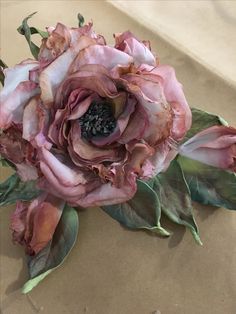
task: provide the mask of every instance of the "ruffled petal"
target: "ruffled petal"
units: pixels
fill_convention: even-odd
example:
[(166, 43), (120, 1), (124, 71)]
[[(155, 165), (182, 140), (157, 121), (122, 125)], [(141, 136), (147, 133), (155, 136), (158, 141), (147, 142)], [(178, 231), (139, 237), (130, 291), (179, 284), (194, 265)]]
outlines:
[(93, 145), (85, 140), (81, 138), (81, 134), (80, 127), (78, 123), (74, 123), (71, 128), (71, 130), (69, 136), (69, 145), (68, 150), (71, 157), (73, 161), (77, 164), (77, 162), (81, 164), (87, 164), (89, 165), (95, 163), (107, 161), (117, 161), (121, 159), (121, 154), (122, 152), (116, 149), (108, 148), (99, 148)]
[(26, 246), (26, 250), (28, 254), (32, 255), (36, 254), (45, 247), (50, 240), (51, 240), (54, 233), (57, 225), (60, 219), (65, 202), (60, 199), (51, 196), (46, 194), (44, 194), (35, 199), (28, 207), (25, 203), (19, 202), (17, 204), (16, 210), (11, 217), (11, 227), (13, 234), (13, 239), (17, 242)]
[(60, 84), (65, 78), (67, 74), (69, 68), (79, 51), (90, 45), (94, 45), (95, 41), (89, 37), (81, 36), (75, 46), (71, 47), (62, 54), (57, 58), (47, 67), (42, 71), (39, 78), (39, 82), (41, 89), (41, 98), (45, 105), (50, 107), (55, 95), (55, 91)]
[(84, 197), (77, 200), (71, 201), (72, 205), (78, 205), (83, 207), (102, 206), (116, 204), (124, 202), (132, 198), (134, 195), (137, 189), (136, 182), (136, 176), (134, 173), (130, 173), (127, 178), (122, 187), (118, 188), (114, 186), (110, 183), (101, 184), (100, 186), (84, 196)]
[(136, 38), (134, 36), (131, 32), (127, 31), (127, 32), (120, 34), (116, 34), (114, 35), (116, 43), (115, 48), (116, 48), (124, 52), (133, 57), (135, 66), (136, 65), (145, 64), (147, 64), (151, 66), (156, 66), (156, 59), (155, 57), (147, 46), (142, 42), (141, 42)]
[(159, 76), (164, 80), (162, 82), (164, 94), (167, 101), (171, 104), (173, 113), (173, 125), (171, 133), (172, 138), (176, 140), (181, 140), (189, 129), (190, 129), (192, 121), (192, 115), (184, 94), (183, 91), (182, 86), (177, 80), (175, 75), (175, 71), (172, 67), (165, 65), (160, 65), (152, 70), (151, 72)]
[(88, 64), (97, 64), (101, 65), (105, 67), (109, 70), (111, 69), (118, 64), (123, 65), (128, 65), (133, 62), (133, 58), (127, 54), (117, 49), (107, 46), (95, 45), (87, 47), (80, 52), (74, 61), (71, 67), (70, 72), (78, 71), (81, 66)]

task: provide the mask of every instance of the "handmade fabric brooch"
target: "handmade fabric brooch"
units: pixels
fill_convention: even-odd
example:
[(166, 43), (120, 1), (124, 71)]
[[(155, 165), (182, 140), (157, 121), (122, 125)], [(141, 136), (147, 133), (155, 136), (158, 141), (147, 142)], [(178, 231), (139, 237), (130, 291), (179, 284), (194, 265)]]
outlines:
[[(201, 203), (236, 210), (236, 129), (230, 126), (220, 117), (189, 107), (180, 84), (176, 78), (174, 69), (168, 65), (162, 65), (151, 49), (150, 41), (141, 41), (129, 31), (114, 34), (114, 45), (108, 45), (103, 36), (94, 33), (91, 22), (83, 26), (83, 18), (79, 14), (79, 27), (71, 28), (59, 23), (54, 27), (48, 27), (46, 32), (28, 26), (29, 15), (22, 23), (18, 30), (27, 40), (34, 59), (27, 59), (9, 69), (1, 59), (1, 79), (2, 83), (0, 111), (0, 145), (1, 163), (12, 167), (16, 172), (0, 185), (0, 205), (16, 203), (16, 208), (11, 217), (10, 226), (14, 241), (24, 246), (27, 255), (30, 278), (22, 290), (26, 294), (42, 279), (62, 263), (76, 241), (79, 226), (78, 213), (81, 208), (97, 206), (124, 226), (133, 229), (146, 229), (166, 237), (171, 235), (161, 223), (161, 215), (165, 215), (175, 223), (186, 226), (191, 232), (197, 243), (201, 242), (190, 199)], [(41, 47), (36, 46), (31, 40), (31, 34), (39, 34), (42, 38)]]

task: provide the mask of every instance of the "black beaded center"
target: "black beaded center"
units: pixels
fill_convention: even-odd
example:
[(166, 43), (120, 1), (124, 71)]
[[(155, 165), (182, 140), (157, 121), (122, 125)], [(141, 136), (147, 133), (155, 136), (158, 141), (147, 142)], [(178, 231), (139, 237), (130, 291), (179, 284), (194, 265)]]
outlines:
[(111, 105), (105, 102), (98, 103), (94, 102), (90, 105), (90, 106), (86, 113), (80, 118), (79, 117), (79, 121), (81, 128), (81, 133), (83, 138), (87, 139), (91, 139), (92, 137), (99, 136), (106, 137), (111, 134), (114, 130), (116, 126), (116, 121), (113, 115), (112, 109)]

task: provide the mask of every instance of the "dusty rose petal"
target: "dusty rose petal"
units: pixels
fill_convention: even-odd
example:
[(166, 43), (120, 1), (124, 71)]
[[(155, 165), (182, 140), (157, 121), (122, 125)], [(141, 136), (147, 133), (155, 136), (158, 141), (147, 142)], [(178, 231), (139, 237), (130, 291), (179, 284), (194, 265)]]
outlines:
[(38, 66), (38, 62), (33, 60), (28, 59), (24, 61), (12, 68), (8, 68), (4, 70), (5, 78), (4, 86), (0, 93), (0, 128), (8, 128), (12, 122), (21, 123), (22, 121), (23, 110), (24, 106), (30, 98), (39, 93), (40, 91), (36, 83), (29, 80), (29, 71)]
[(124, 131), (118, 140), (119, 143), (124, 144), (128, 143), (134, 139), (139, 140), (144, 137), (143, 136), (145, 131), (148, 126), (149, 123), (147, 114), (143, 107), (140, 104), (136, 106), (136, 110), (135, 111), (131, 116), (128, 124)]
[(79, 183), (79, 184), (72, 186), (64, 185), (53, 172), (46, 163), (42, 162), (40, 162), (40, 168), (42, 172), (44, 175), (45, 179), (39, 181), (39, 188), (51, 193), (52, 194), (56, 196), (60, 197), (67, 201), (69, 201), (83, 197), (84, 195), (88, 193), (95, 188), (96, 188), (101, 185), (101, 182), (99, 178), (91, 174), (86, 174), (86, 179), (89, 181)]
[(179, 154), (204, 163), (210, 165), (221, 168), (236, 171), (236, 129), (231, 127), (221, 126), (214, 126), (200, 132), (191, 138), (186, 142), (180, 146), (179, 150)]
[(80, 52), (74, 61), (70, 70), (71, 71), (76, 71), (81, 67), (84, 65), (89, 64), (97, 64), (101, 65), (105, 67), (109, 70), (111, 69), (118, 64), (124, 65), (128, 65), (133, 62), (133, 58), (127, 54), (114, 48), (107, 46), (95, 45), (87, 47)]
[(48, 166), (57, 178), (63, 185), (68, 186), (74, 186), (80, 184), (84, 184), (86, 183), (86, 179), (85, 179), (83, 174), (78, 168), (74, 167), (73, 168), (66, 165), (57, 158), (51, 152), (46, 149), (42, 147), (41, 151), (42, 155), (40, 159)]
[(37, 199), (33, 200), (29, 206), (25, 203), (18, 201), (15, 212), (11, 215), (11, 228), (13, 235), (13, 240), (23, 245), (25, 245), (27, 253), (31, 255), (37, 254), (41, 250), (43, 249), (52, 238), (55, 231), (57, 225), (60, 219), (65, 202), (62, 200), (52, 196), (45, 193), (40, 195)]
[(127, 150), (130, 152), (130, 158), (129, 163), (128, 165), (131, 170), (132, 171), (138, 175), (142, 175), (142, 174), (141, 170), (144, 162), (154, 154), (155, 150), (150, 146), (146, 143), (142, 143), (139, 142), (135, 143), (131, 143), (126, 145)]
[(161, 65), (156, 67), (152, 72), (158, 75), (163, 78), (163, 88), (166, 99), (173, 107), (173, 112), (174, 116), (173, 120), (172, 137), (176, 140), (181, 140), (189, 129), (190, 129), (192, 121), (192, 115), (183, 92), (182, 85), (178, 82), (176, 78), (174, 69), (172, 67), (165, 65)]
[(74, 202), (71, 202), (72, 204), (77, 205), (84, 207), (101, 206), (116, 204), (118, 204), (126, 201), (130, 199), (134, 196), (135, 193), (137, 188), (136, 183), (136, 175), (131, 173), (129, 177), (122, 187), (120, 188), (113, 186), (109, 183), (103, 184), (86, 195), (84, 197), (77, 200), (75, 198)]
[(17, 169), (17, 173), (20, 177), (22, 181), (36, 180), (38, 177), (38, 173), (37, 168), (33, 165), (30, 164), (26, 162), (19, 164), (15, 164), (15, 165)]
[(31, 99), (25, 108), (23, 114), (23, 132), (22, 136), (25, 140), (29, 141), (35, 137), (38, 132), (39, 128), (39, 119), (37, 110), (38, 106), (38, 99), (36, 98), (32, 98), (34, 99)]
[(53, 101), (56, 89), (65, 78), (69, 68), (79, 51), (90, 45), (94, 45), (94, 40), (87, 37), (83, 36), (79, 38), (77, 45), (71, 47), (62, 54), (56, 59), (47, 67), (42, 71), (39, 78), (39, 82), (41, 89), (41, 98), (45, 105), (50, 106)]
[(57, 225), (60, 219), (65, 202), (62, 200), (51, 196), (47, 196), (42, 202), (35, 200), (30, 204), (28, 211), (27, 218), (27, 222), (28, 222), (25, 235), (25, 239), (28, 244), (29, 249), (33, 254), (37, 254), (41, 250), (43, 249), (52, 238), (55, 231)]
[(15, 210), (11, 216), (10, 219), (10, 229), (12, 230), (12, 234), (13, 240), (16, 244), (16, 242), (22, 245), (24, 244), (24, 235), (26, 227), (25, 223), (26, 221), (27, 212), (28, 206), (24, 203), (20, 201), (17, 201)]
[(72, 161), (74, 158), (73, 153), (74, 153), (79, 157), (82, 162), (86, 162), (90, 164), (92, 163), (108, 161), (115, 161), (120, 159), (120, 157), (117, 150), (113, 149), (108, 149), (95, 147), (95, 146), (87, 142), (86, 140), (82, 139), (80, 133), (81, 133), (79, 125), (79, 124), (74, 123), (71, 129), (69, 148), (68, 148)]
[(97, 146), (100, 146), (109, 145), (120, 138), (122, 133), (123, 133), (127, 126), (129, 122), (131, 114), (135, 111), (135, 108), (137, 104), (137, 100), (129, 94), (127, 101), (127, 104), (124, 109), (122, 113), (117, 117), (116, 125), (115, 129), (109, 136), (100, 138), (95, 138), (90, 141)]
[(133, 57), (135, 65), (139, 65), (144, 63), (152, 66), (156, 66), (156, 59), (155, 57), (147, 46), (134, 37), (132, 33), (128, 32), (126, 32), (122, 34), (115, 34), (116, 45), (115, 47), (120, 50), (128, 54)]

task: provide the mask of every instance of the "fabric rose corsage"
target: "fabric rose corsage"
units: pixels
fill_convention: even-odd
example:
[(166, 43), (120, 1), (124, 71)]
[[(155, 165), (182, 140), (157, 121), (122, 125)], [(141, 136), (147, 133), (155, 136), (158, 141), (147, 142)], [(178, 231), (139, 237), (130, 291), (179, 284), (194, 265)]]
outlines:
[[(83, 26), (83, 18), (79, 14), (79, 27), (70, 28), (60, 23), (53, 27), (47, 27), (46, 32), (28, 26), (28, 18), (24, 19), (18, 30), (27, 40), (35, 59), (26, 59), (10, 69), (1, 60), (1, 76), (4, 86), (1, 91), (0, 118), (0, 151), (2, 164), (9, 165), (15, 170), (15, 174), (0, 185), (0, 205), (16, 203), (16, 208), (11, 218), (11, 228), (14, 241), (24, 246), (29, 259), (28, 263), (30, 278), (22, 291), (27, 292), (63, 261), (75, 242), (78, 230), (78, 212), (80, 208), (99, 206), (107, 213), (126, 227), (137, 229), (147, 229), (165, 236), (171, 235), (161, 224), (161, 212), (176, 223), (186, 226), (200, 245), (201, 243), (191, 204), (191, 199), (206, 204), (235, 209), (236, 205), (235, 189), (236, 181), (234, 172), (236, 168), (236, 130), (219, 117), (189, 107), (180, 84), (171, 66), (160, 64), (148, 41), (141, 41), (129, 31), (114, 34), (114, 45), (107, 44), (103, 36), (95, 33), (91, 23)], [(39, 48), (31, 40), (31, 35), (36, 33), (42, 36), (42, 43)]]

